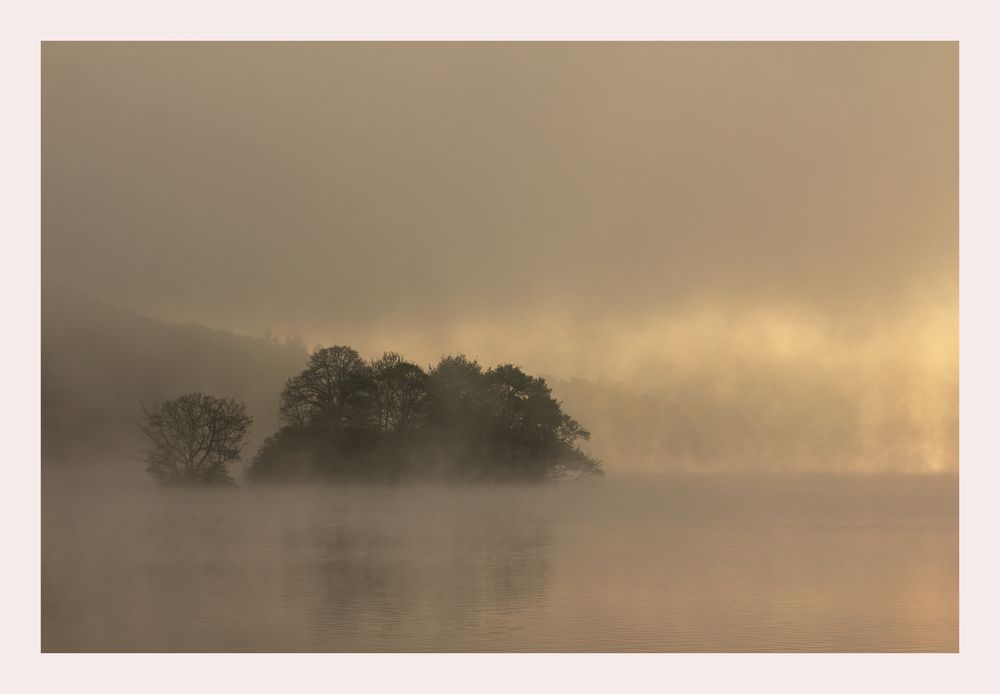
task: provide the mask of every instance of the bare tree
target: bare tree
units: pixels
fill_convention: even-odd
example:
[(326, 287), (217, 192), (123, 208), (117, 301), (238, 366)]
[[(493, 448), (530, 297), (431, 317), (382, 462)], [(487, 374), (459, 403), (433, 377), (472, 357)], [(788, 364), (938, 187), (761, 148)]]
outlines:
[(311, 355), (306, 368), (296, 376), (288, 380), (282, 393), (279, 414), (286, 424), (299, 427), (316, 424), (337, 428), (345, 426), (357, 426), (365, 424), (370, 413), (371, 399), (371, 372), (368, 366), (355, 350), (344, 346), (336, 346), (317, 350)]
[(143, 421), (140, 426), (151, 445), (146, 454), (147, 470), (164, 485), (199, 483), (208, 484), (233, 483), (228, 471), (228, 465), (240, 459), (246, 433), (252, 421), (245, 405), (230, 398), (221, 398), (201, 393), (191, 393), (163, 402), (151, 410), (143, 408)]
[(374, 382), (374, 391), (376, 407), (376, 419), (379, 430), (385, 432), (399, 432), (413, 430), (421, 424), (426, 414), (428, 398), (427, 387), (427, 374), (417, 365), (406, 361), (396, 352), (387, 352), (371, 363)]

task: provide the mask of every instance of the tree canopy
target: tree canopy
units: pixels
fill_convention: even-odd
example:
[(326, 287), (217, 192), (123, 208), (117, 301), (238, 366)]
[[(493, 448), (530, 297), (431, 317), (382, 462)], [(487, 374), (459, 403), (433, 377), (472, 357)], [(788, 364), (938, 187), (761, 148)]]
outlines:
[(576, 442), (589, 439), (589, 432), (561, 408), (544, 379), (528, 375), (519, 367), (507, 363), (487, 370), (463, 355), (447, 356), (427, 371), (391, 351), (369, 362), (348, 346), (334, 346), (313, 352), (304, 370), (288, 381), (280, 397), (281, 428), (265, 441), (248, 471), (252, 481), (268, 481), (319, 478), (362, 481), (393, 481), (403, 479), (443, 479), (469, 481), (532, 481), (603, 474), (600, 463), (580, 450)]

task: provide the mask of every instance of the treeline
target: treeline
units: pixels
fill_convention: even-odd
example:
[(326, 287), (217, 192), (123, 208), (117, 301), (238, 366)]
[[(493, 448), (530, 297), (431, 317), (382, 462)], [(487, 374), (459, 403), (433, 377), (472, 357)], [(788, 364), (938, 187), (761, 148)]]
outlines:
[[(528, 375), (517, 366), (506, 364), (487, 369), (461, 355), (445, 357), (427, 371), (393, 352), (368, 362), (350, 347), (336, 346), (314, 351), (303, 371), (288, 380), (280, 396), (280, 428), (264, 442), (246, 470), (251, 482), (322, 480), (349, 482), (393, 482), (405, 480), (492, 481), (533, 481), (603, 475), (600, 462), (582, 452), (576, 443), (589, 439), (589, 432), (564, 411), (544, 379)], [(146, 413), (144, 432), (153, 445), (147, 457), (148, 470), (164, 483), (232, 481), (226, 466), (240, 457), (242, 433), (221, 428), (226, 422), (245, 431), (251, 421), (239, 403), (192, 393)], [(209, 451), (216, 441), (225, 442), (224, 450)], [(196, 450), (185, 450), (188, 441), (200, 442)], [(183, 424), (173, 435), (163, 429)]]

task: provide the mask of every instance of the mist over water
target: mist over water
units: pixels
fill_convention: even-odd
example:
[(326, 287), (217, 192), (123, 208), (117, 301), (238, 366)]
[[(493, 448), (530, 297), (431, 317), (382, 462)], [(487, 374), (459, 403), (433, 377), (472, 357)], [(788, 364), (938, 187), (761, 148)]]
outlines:
[(949, 476), (698, 475), (619, 476), (600, 482), (539, 486), (455, 487), (274, 487), (231, 490), (161, 489), (141, 485), (86, 489), (68, 473), (49, 473), (43, 512), (42, 646), (45, 651), (953, 651), (958, 649), (958, 533), (957, 478)]
[[(41, 253), (42, 649), (48, 651), (953, 651), (958, 650), (958, 44), (954, 42), (325, 43), (45, 42), (42, 47)], [(189, 483), (207, 454), (176, 443), (235, 441), (212, 452), (239, 489), (157, 488), (143, 469), (145, 411), (179, 399), (195, 414), (229, 402), (232, 438), (184, 426), (158, 429), (161, 448), (185, 450)], [(461, 460), (468, 472), (503, 454), (537, 472), (579, 443), (578, 460), (600, 459), (606, 480), (542, 485), (347, 485), (387, 461), (417, 460), (425, 473)], [(401, 403), (437, 397), (435, 436), (388, 438), (390, 411), (401, 434)], [(456, 379), (450, 390), (420, 386), (444, 356), (461, 354), (505, 375)], [(296, 464), (319, 474), (309, 486), (278, 484)], [(370, 365), (388, 350), (402, 355), (405, 370), (378, 369)], [(344, 408), (352, 397), (381, 407)], [(312, 378), (341, 364), (337, 379)]]

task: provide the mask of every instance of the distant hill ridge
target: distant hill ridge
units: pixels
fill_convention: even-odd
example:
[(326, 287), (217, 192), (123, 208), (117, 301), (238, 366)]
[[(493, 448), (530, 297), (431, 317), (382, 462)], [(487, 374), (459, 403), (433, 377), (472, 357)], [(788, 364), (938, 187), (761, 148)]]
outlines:
[(300, 370), (308, 356), (303, 345), (240, 335), (194, 323), (172, 324), (63, 290), (47, 290), (42, 294), (41, 348), (41, 420), (43, 461), (72, 457), (135, 452), (143, 446), (137, 427), (141, 404), (149, 404), (187, 392), (200, 390), (245, 400), (255, 419), (250, 446), (254, 447), (277, 426), (278, 396), (287, 378)]

